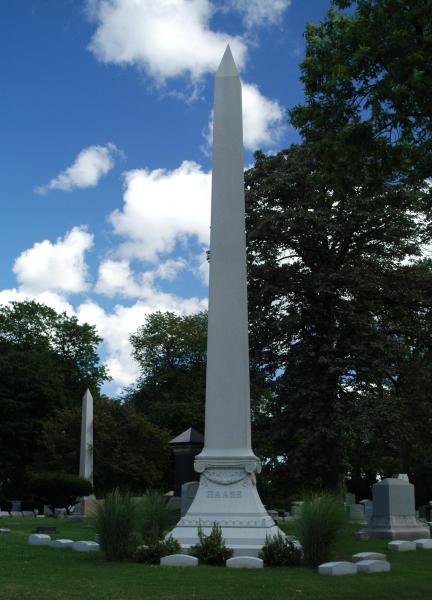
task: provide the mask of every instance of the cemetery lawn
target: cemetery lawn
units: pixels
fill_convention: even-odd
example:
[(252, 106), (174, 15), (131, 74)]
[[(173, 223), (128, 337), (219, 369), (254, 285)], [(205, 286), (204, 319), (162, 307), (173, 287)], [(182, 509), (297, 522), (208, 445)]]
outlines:
[(71, 550), (29, 546), (26, 538), (36, 526), (55, 525), (59, 531), (51, 537), (94, 540), (95, 529), (84, 527), (92, 522), (74, 523), (51, 519), (7, 519), (1, 518), (0, 527), (11, 527), (12, 533), (0, 535), (0, 600), (31, 599), (57, 600), (68, 599), (91, 600), (95, 599), (110, 600), (286, 600), (296, 598), (304, 600), (373, 600), (424, 600), (432, 597), (432, 550), (401, 553), (388, 553), (385, 540), (358, 542), (352, 538), (352, 528), (341, 537), (336, 559), (348, 561), (353, 553), (363, 551), (378, 551), (386, 553), (393, 569), (390, 573), (336, 577), (319, 576), (316, 570), (301, 568), (265, 568), (261, 570), (237, 570), (218, 567), (200, 567), (193, 569), (167, 568), (130, 563), (106, 563), (100, 553), (79, 553)]

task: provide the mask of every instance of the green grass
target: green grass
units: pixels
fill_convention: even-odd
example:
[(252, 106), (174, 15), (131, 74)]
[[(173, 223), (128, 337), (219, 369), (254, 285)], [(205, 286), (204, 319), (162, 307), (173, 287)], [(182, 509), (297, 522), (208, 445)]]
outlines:
[(392, 566), (391, 573), (337, 577), (320, 577), (316, 570), (303, 568), (266, 568), (262, 570), (233, 570), (220, 567), (200, 567), (196, 569), (165, 568), (129, 563), (106, 563), (100, 553), (78, 553), (70, 550), (28, 546), (26, 538), (36, 525), (56, 525), (59, 531), (56, 537), (79, 539), (94, 539), (95, 529), (85, 529), (81, 523), (76, 524), (50, 519), (0, 519), (0, 527), (12, 527), (11, 534), (0, 534), (0, 600), (30, 599), (34, 600), (93, 599), (112, 600), (289, 600), (297, 598), (307, 600), (409, 600), (432, 598), (432, 551), (420, 551), (397, 554), (388, 554), (385, 540), (359, 542), (353, 539), (350, 531), (346, 532), (340, 542), (337, 553), (337, 559), (349, 559), (354, 552), (373, 550), (387, 553)]

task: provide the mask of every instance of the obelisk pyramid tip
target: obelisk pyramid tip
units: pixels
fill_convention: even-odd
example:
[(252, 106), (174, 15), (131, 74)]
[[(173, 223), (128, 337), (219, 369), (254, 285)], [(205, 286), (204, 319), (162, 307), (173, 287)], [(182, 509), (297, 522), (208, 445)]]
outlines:
[(228, 44), (225, 51), (222, 59), (216, 73), (216, 77), (226, 77), (239, 76), (238, 70), (233, 57), (229, 44)]
[(83, 399), (89, 398), (93, 399), (90, 391), (89, 388), (87, 388), (83, 397)]

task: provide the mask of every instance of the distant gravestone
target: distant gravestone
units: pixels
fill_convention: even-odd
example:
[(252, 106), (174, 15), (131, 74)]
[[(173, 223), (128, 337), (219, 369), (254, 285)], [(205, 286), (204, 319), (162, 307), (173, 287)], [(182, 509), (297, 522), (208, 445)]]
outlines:
[(352, 557), (352, 562), (357, 563), (361, 561), (368, 560), (386, 560), (386, 555), (381, 553), (375, 552), (362, 552), (360, 553), (354, 554)]
[(73, 540), (67, 539), (56, 539), (58, 540), (53, 540), (49, 543), (49, 547), (56, 548), (70, 548), (73, 546), (74, 542)]
[(75, 541), (72, 546), (72, 550), (82, 552), (88, 552), (97, 551), (101, 548), (100, 547), (98, 543), (94, 541)]
[(416, 544), (414, 541), (400, 540), (395, 540), (393, 541), (388, 543), (388, 549), (392, 551), (401, 552), (408, 551), (412, 551), (416, 550)]
[(49, 535), (43, 534), (31, 534), (28, 539), (28, 540), (29, 545), (42, 546), (46, 546), (50, 544), (51, 538)]
[(373, 504), (372, 500), (366, 499), (362, 500), (361, 500), (359, 504), (363, 505), (364, 509), (364, 518), (368, 521), (370, 520), (373, 514)]
[(353, 504), (348, 506), (349, 516), (350, 521), (356, 522), (360, 522), (364, 520), (365, 516), (364, 511), (364, 506), (361, 504)]
[(410, 540), (418, 538), (430, 538), (429, 527), (417, 520), (415, 511), (414, 486), (404, 479), (396, 478), (388, 478), (372, 485), (373, 503), (373, 514), (365, 531), (372, 537), (405, 540)]
[(181, 554), (173, 554), (175, 555), (170, 555), (160, 558), (160, 565), (163, 566), (190, 567), (194, 567), (198, 566), (198, 558), (189, 555)]
[(319, 565), (318, 570), (319, 574), (323, 575), (336, 576), (349, 575), (356, 574), (358, 569), (356, 564), (350, 562), (340, 561), (333, 561), (335, 562), (330, 562)]
[(418, 539), (413, 541), (416, 545), (416, 548), (419, 549), (427, 550), (432, 549), (432, 539)]
[(259, 568), (259, 569), (263, 568), (264, 564), (263, 560), (259, 558), (250, 556), (239, 556), (231, 558), (226, 561), (226, 567), (231, 568), (244, 568), (251, 569), (251, 568), (255, 569)]
[(186, 514), (194, 499), (196, 495), (199, 485), (199, 481), (193, 481), (187, 482), (182, 484), (181, 489), (181, 515), (182, 517)]
[(390, 563), (385, 560), (364, 560), (357, 563), (358, 573), (370, 573), (389, 572), (391, 568)]

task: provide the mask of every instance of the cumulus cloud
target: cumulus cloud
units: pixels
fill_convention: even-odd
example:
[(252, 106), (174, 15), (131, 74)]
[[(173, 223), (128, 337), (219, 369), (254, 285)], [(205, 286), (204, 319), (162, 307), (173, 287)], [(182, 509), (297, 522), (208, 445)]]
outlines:
[(83, 149), (78, 155), (72, 165), (68, 167), (47, 184), (35, 188), (35, 192), (39, 194), (44, 194), (50, 190), (55, 189), (63, 191), (71, 191), (77, 188), (95, 187), (101, 178), (105, 175), (114, 167), (116, 154), (120, 152), (113, 143), (109, 143), (104, 146), (94, 145)]
[(249, 28), (266, 25), (273, 25), (278, 23), (286, 9), (291, 5), (291, 0), (227, 0), (228, 7), (242, 13), (244, 25)]
[(22, 252), (15, 262), (13, 268), (21, 289), (25, 293), (40, 294), (47, 291), (53, 291), (71, 293), (83, 292), (87, 287), (87, 267), (85, 261), (85, 253), (93, 246), (93, 235), (89, 233), (85, 227), (75, 227), (62, 238), (58, 238), (54, 244), (48, 240), (36, 243), (30, 248)]
[(123, 65), (133, 65), (143, 69), (158, 82), (163, 82), (167, 79), (185, 75), (196, 81), (206, 73), (215, 71), (223, 54), (225, 47), (229, 43), (240, 68), (244, 65), (246, 54), (246, 46), (240, 37), (234, 37), (225, 33), (214, 31), (210, 28), (210, 20), (214, 11), (214, 5), (208, 0), (91, 0), (89, 4), (91, 17), (98, 25), (90, 43), (90, 49), (101, 62)]
[(0, 305), (6, 305), (13, 301), (20, 302), (27, 300), (34, 300), (42, 304), (44, 304), (52, 308), (56, 311), (60, 313), (66, 312), (70, 316), (74, 314), (74, 311), (72, 306), (63, 295), (54, 292), (46, 291), (38, 293), (30, 292), (29, 291), (25, 292), (19, 289), (13, 288), (11, 289), (5, 289), (0, 291)]
[(144, 169), (130, 171), (124, 174), (125, 188), (123, 209), (114, 211), (109, 217), (116, 234), (127, 237), (127, 241), (120, 245), (119, 253), (124, 258), (137, 258), (155, 262), (159, 256), (173, 251), (177, 242), (184, 241), (193, 236), (201, 243), (208, 244), (209, 238), (211, 182), (211, 174), (203, 171), (199, 164), (185, 160), (178, 168), (172, 171), (161, 169), (151, 171)]
[(88, 301), (80, 305), (77, 311), (78, 318), (82, 321), (95, 325), (99, 333), (103, 337), (108, 356), (106, 364), (113, 379), (118, 386), (125, 386), (133, 384), (137, 379), (139, 372), (138, 367), (131, 354), (132, 349), (129, 338), (144, 322), (148, 314), (157, 310), (175, 312), (179, 314), (192, 314), (206, 308), (207, 304), (206, 300), (195, 298), (181, 298), (171, 294), (167, 294), (149, 289), (148, 297), (144, 300), (140, 300), (132, 306), (128, 307), (121, 305), (116, 305), (110, 314), (93, 301)]
[[(283, 110), (278, 101), (269, 99), (262, 94), (257, 85), (242, 82), (243, 127), (244, 146), (249, 150), (254, 151), (263, 147), (272, 147), (276, 145), (284, 132), (286, 126), (283, 121)], [(213, 111), (210, 118), (207, 132), (205, 136), (207, 144), (210, 146), (212, 142), (213, 120)]]

